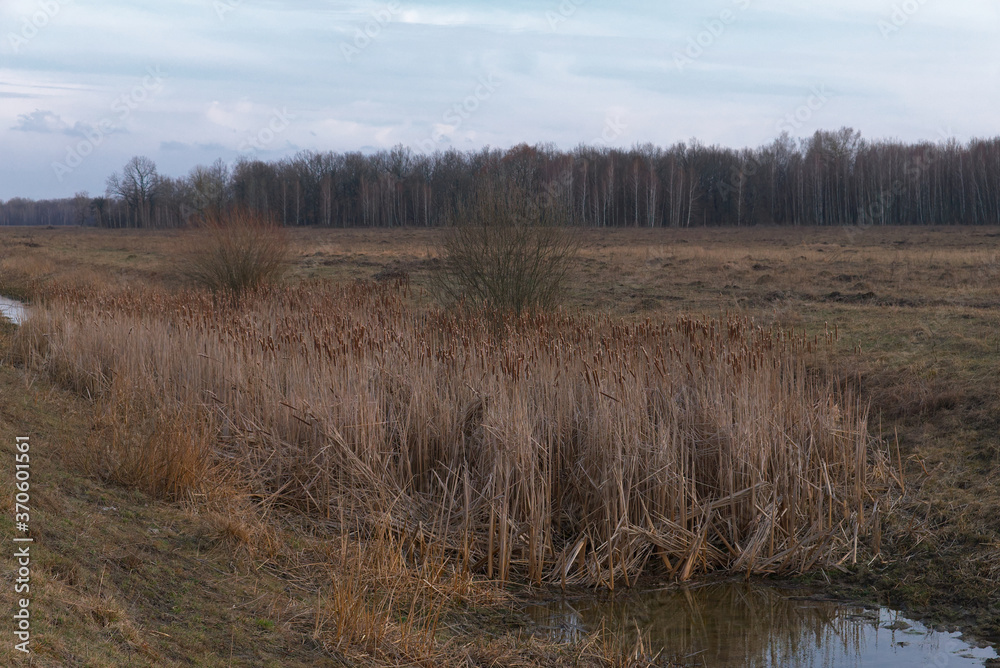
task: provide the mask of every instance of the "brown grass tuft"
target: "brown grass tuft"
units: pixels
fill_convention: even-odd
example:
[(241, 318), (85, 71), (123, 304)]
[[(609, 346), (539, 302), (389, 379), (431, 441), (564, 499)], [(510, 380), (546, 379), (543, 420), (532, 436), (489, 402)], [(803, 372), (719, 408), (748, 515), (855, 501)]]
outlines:
[(150, 395), (134, 385), (125, 388), (121, 382), (113, 383), (110, 390), (103, 396), (96, 412), (90, 441), (84, 449), (87, 467), (91, 472), (112, 483), (141, 490), (155, 498), (171, 500), (189, 500), (194, 495), (204, 496), (220, 480), (211, 470), (218, 465), (212, 454), (214, 431), (205, 416), (179, 406), (157, 406)]

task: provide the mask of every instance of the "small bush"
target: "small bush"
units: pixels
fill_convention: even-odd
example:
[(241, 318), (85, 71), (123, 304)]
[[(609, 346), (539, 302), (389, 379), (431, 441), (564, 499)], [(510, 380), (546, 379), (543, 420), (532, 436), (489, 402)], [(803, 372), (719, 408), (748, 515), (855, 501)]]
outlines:
[(520, 187), (487, 182), (480, 185), (469, 202), (459, 208), (444, 243), (442, 268), (435, 278), (434, 287), (442, 301), (465, 304), (490, 311), (520, 314), (529, 310), (553, 307), (562, 295), (565, 282), (577, 253), (578, 244), (556, 208), (549, 206), (541, 206)]
[(224, 213), (209, 213), (201, 222), (188, 252), (187, 274), (194, 282), (215, 292), (224, 292), (237, 297), (248, 291), (281, 278), (288, 266), (288, 243), (282, 228), (266, 217), (246, 209), (239, 209)]

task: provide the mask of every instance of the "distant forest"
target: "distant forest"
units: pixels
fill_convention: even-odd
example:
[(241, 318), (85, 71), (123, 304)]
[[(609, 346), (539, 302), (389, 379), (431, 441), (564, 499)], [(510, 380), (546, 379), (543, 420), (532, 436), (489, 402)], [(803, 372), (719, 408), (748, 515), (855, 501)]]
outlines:
[(704, 145), (696, 141), (664, 148), (646, 144), (627, 149), (587, 146), (564, 152), (547, 145), (420, 154), (403, 147), (371, 154), (306, 151), (274, 163), (243, 156), (230, 166), (220, 160), (177, 179), (160, 175), (150, 159), (138, 156), (108, 178), (106, 192), (95, 197), (83, 192), (66, 199), (36, 201), (19, 198), (0, 203), (0, 225), (90, 225), (115, 228), (180, 227), (207, 210), (240, 206), (266, 213), (282, 224), (339, 227), (435, 226), (447, 223), (477, 191), (477, 180), (491, 178), (536, 198), (537, 207), (570, 224), (599, 227), (666, 227), (778, 225), (1000, 225), (1000, 138), (912, 144), (889, 140), (868, 141), (849, 127), (837, 131), (817, 131), (812, 137), (796, 140), (785, 134), (766, 146), (740, 150)]

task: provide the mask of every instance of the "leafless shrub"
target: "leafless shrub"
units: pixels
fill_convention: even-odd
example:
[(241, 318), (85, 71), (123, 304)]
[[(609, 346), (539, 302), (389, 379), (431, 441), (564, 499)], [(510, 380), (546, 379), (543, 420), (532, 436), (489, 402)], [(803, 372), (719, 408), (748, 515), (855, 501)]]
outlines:
[(551, 307), (558, 303), (579, 246), (556, 207), (543, 205), (517, 185), (486, 179), (476, 189), (470, 200), (458, 208), (443, 247), (444, 264), (432, 284), (445, 303), (463, 303), (495, 313), (508, 312), (520, 314), (530, 309)]
[(186, 274), (197, 284), (216, 292), (223, 292), (238, 297), (248, 291), (279, 279), (287, 269), (289, 248), (283, 229), (268, 218), (246, 209), (237, 209), (224, 213), (208, 213), (193, 233), (187, 255)]

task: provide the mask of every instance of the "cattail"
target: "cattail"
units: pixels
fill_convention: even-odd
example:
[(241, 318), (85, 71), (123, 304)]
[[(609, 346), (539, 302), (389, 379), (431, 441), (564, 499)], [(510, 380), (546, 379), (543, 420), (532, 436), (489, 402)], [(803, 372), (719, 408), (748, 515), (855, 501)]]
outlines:
[[(891, 477), (883, 448), (869, 435), (866, 412), (806, 373), (805, 360), (818, 349), (819, 336), (768, 327), (729, 312), (718, 319), (684, 316), (627, 323), (604, 315), (539, 314), (504, 319), (498, 327), (481, 316), (417, 309), (408, 305), (409, 287), (306, 283), (248, 293), (239, 308), (215, 305), (206, 293), (95, 289), (56, 292), (35, 314), (47, 338), (29, 321), (16, 335), (36, 369), (77, 390), (103, 397), (120, 396), (127, 387), (142, 401), (169, 411), (195, 410), (210, 400), (231, 426), (225, 447), (199, 450), (206, 472), (221, 451), (229, 454), (225, 464), (256, 496), (305, 511), (323, 522), (334, 507), (372, 528), (374, 517), (390, 518), (383, 536), (410, 536), (409, 548), (424, 561), (431, 552), (460, 554), (462, 567), (500, 577), (574, 584), (629, 585), (644, 571), (677, 579), (712, 572), (796, 573), (855, 554), (854, 527), (862, 531), (874, 520), (870, 507)], [(825, 328), (827, 343), (838, 341), (837, 325)]]

